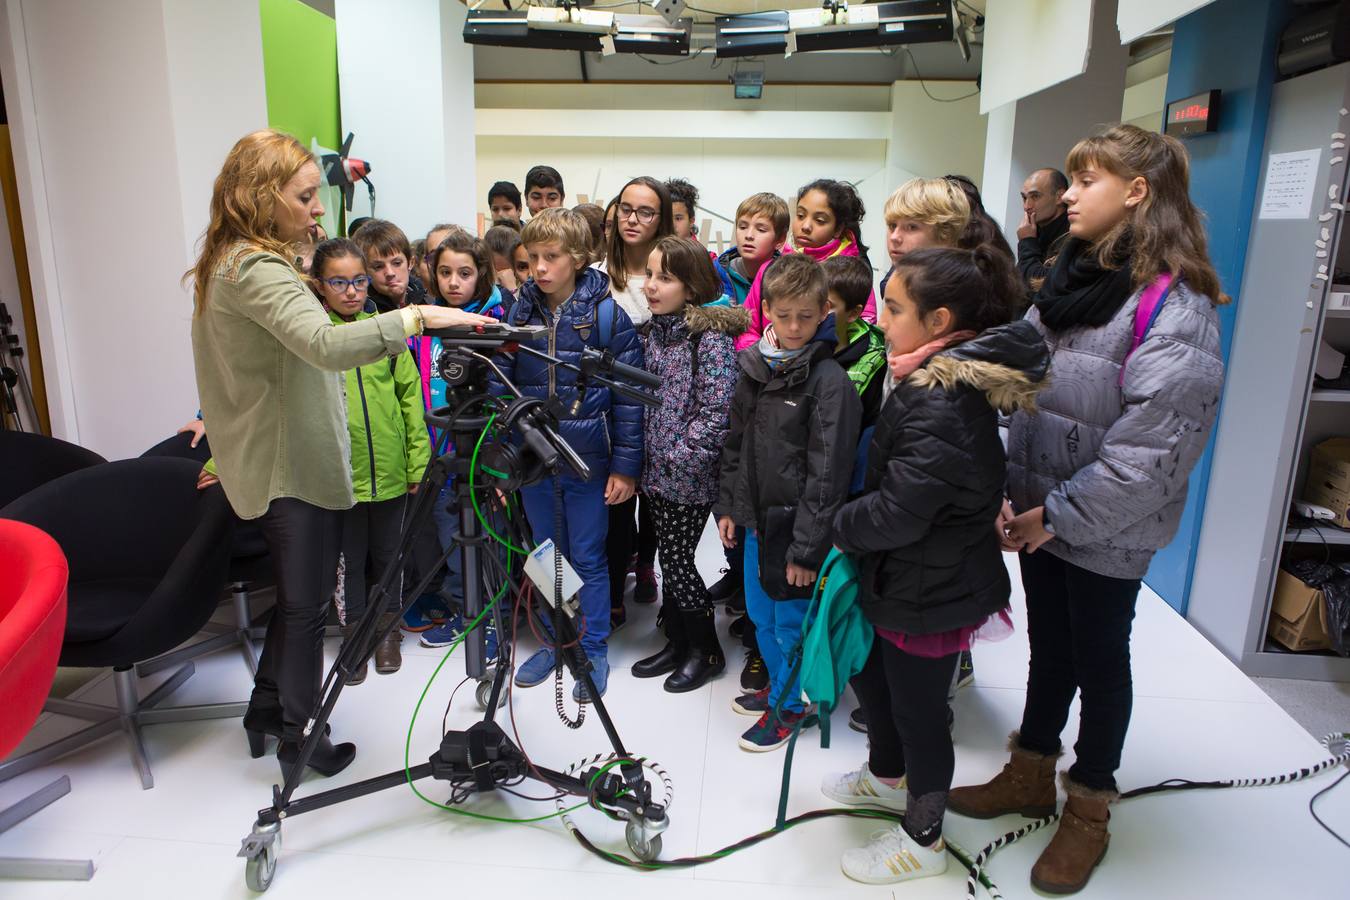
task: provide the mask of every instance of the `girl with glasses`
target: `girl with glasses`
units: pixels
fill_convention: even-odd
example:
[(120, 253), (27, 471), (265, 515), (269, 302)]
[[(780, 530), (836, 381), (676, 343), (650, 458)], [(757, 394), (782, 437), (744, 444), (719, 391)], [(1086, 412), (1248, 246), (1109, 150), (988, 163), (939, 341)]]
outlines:
[[(638, 328), (653, 317), (644, 293), (649, 255), (660, 240), (674, 234), (670, 194), (664, 182), (641, 175), (625, 185), (613, 204), (605, 261), (595, 265), (608, 273), (613, 298)], [(654, 568), (656, 549), (655, 527), (644, 499), (640, 517), (636, 509), (638, 501), (636, 497), (610, 508), (609, 537), (607, 542), (611, 600), (611, 630), (625, 623), (624, 595), (627, 573), (635, 568), (637, 577), (634, 598), (637, 602), (650, 603), (656, 601), (657, 589)]]
[[(366, 557), (373, 562), (372, 571), (381, 573), (396, 555), (407, 495), (414, 492), (430, 459), (428, 433), (422, 422), (422, 384), (411, 354), (400, 353), (345, 372), (348, 428), (355, 504), (344, 513), (342, 544), (345, 579), (339, 602), (339, 616), (345, 642), (367, 609)], [(364, 309), (371, 280), (366, 271), (366, 261), (357, 244), (347, 238), (325, 241), (316, 247), (310, 282), (336, 326), (372, 317)], [(376, 648), (376, 671), (384, 675), (399, 670), (401, 631), (394, 627)], [(400, 611), (400, 590), (388, 592), (381, 629)], [(348, 679), (348, 684), (359, 684), (367, 677), (364, 665)]]

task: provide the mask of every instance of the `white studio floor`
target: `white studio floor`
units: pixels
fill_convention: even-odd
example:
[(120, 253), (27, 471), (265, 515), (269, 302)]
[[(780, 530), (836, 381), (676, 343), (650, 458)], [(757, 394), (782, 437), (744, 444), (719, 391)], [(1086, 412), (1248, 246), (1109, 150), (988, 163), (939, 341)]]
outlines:
[[(555, 820), (526, 826), (483, 823), (437, 810), (402, 787), (287, 820), (271, 898), (473, 896), (588, 898), (626, 893), (647, 898), (831, 898), (843, 896), (954, 898), (965, 896), (965, 872), (954, 860), (946, 876), (885, 889), (854, 884), (838, 870), (839, 852), (866, 839), (875, 824), (846, 818), (809, 822), (711, 865), (652, 874), (624, 870), (590, 855)], [(4, 898), (234, 898), (250, 896), (236, 851), (279, 776), (274, 758), (249, 759), (238, 719), (151, 726), (144, 732), (157, 786), (143, 792), (120, 736), (0, 785), (0, 808), (67, 773), (73, 792), (0, 838), (2, 855), (92, 858), (98, 868), (90, 883), (0, 881)], [(1331, 772), (1292, 786), (1150, 795), (1115, 807), (1110, 852), (1082, 896), (1097, 898), (1305, 898), (1344, 896), (1349, 851), (1316, 825), (1307, 810), (1309, 798), (1337, 776)], [(1328, 755), (1303, 729), (1156, 596), (1144, 590), (1134, 630), (1136, 705), (1119, 781), (1124, 790), (1171, 778), (1210, 779), (1272, 776), (1314, 764)], [(611, 645), (612, 676), (606, 701), (629, 751), (659, 759), (676, 785), (664, 858), (708, 853), (773, 825), (783, 753), (750, 754), (737, 749), (736, 738), (752, 721), (731, 711), (741, 659), (738, 643), (726, 676), (692, 695), (665, 695), (658, 681), (636, 681), (626, 667), (659, 647), (652, 607), (636, 607)], [(359, 744), (357, 762), (336, 778), (307, 780), (301, 795), (400, 769), (410, 715), (444, 652), (422, 648), (405, 637), (403, 670), (344, 691), (333, 718), (335, 736)], [(1006, 736), (1020, 721), (1028, 658), (1022, 634), (975, 649), (976, 681), (956, 700), (957, 784), (984, 780), (1003, 764)], [(515, 692), (516, 723), (534, 762), (559, 769), (609, 748), (596, 718), (570, 732), (554, 716), (552, 684)], [(836, 715), (832, 749), (821, 750), (817, 731), (807, 732), (797, 749), (789, 815), (830, 805), (817, 789), (825, 772), (857, 766), (865, 757), (865, 738), (847, 727), (843, 710)], [(237, 651), (199, 659), (196, 674), (174, 695), (178, 704), (246, 700), (251, 680)], [(997, 854), (989, 871), (1007, 898), (1032, 897), (1028, 869), (1050, 836), (1046, 829)], [(424, 762), (439, 743), (441, 714), (463, 666), (453, 658), (431, 689), (412, 736), (412, 763)], [(948, 815), (946, 835), (972, 850), (1026, 822), (1014, 816), (984, 823)], [(553, 812), (553, 806), (498, 795), (471, 798), (466, 809), (521, 818)], [(605, 849), (624, 852), (622, 827), (585, 808), (573, 814), (579, 827)], [(1322, 799), (1318, 812), (1343, 834), (1350, 833), (1350, 784)], [(479, 715), (470, 685), (459, 691), (449, 715), (450, 727), (465, 727)], [(70, 721), (46, 716), (24, 748), (71, 729)], [(700, 554), (706, 577), (714, 578), (722, 556), (709, 528)], [(81, 698), (111, 702), (112, 682), (103, 676), (76, 692)], [(428, 779), (418, 785), (432, 800), (445, 801), (448, 786)], [(1025, 618), (1018, 593), (1014, 607), (1020, 630)], [(544, 796), (543, 787), (527, 782), (523, 790)], [(1064, 739), (1072, 745), (1076, 714)]]

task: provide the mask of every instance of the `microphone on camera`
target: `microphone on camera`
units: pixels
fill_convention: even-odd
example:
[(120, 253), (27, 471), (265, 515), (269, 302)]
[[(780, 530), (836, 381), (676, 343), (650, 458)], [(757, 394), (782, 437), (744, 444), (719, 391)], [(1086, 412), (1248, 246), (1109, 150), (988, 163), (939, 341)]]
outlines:
[(583, 361), (595, 361), (601, 371), (610, 373), (652, 388), (661, 388), (661, 379), (648, 371), (619, 362), (609, 351), (603, 351), (587, 347), (582, 350)]

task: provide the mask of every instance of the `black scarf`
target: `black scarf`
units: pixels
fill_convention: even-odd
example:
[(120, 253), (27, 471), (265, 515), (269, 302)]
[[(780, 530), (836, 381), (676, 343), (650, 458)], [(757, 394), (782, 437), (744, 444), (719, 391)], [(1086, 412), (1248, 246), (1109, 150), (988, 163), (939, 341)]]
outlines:
[(1058, 331), (1080, 325), (1099, 327), (1109, 322), (1133, 293), (1129, 239), (1121, 241), (1121, 250), (1115, 261), (1117, 268), (1109, 269), (1103, 267), (1087, 242), (1070, 236), (1063, 245), (1049, 274), (1033, 301), (1039, 311), (1041, 320), (1050, 330)]

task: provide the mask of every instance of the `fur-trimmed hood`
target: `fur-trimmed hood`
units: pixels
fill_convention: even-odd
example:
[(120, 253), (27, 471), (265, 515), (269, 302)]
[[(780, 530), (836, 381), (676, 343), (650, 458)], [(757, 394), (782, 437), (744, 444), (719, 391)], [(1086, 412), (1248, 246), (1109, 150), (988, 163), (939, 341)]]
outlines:
[(948, 391), (960, 383), (983, 392), (993, 408), (1005, 414), (1021, 411), (1033, 412), (1036, 407), (1036, 396), (1048, 383), (1049, 351), (1036, 328), (1024, 320), (989, 329), (972, 339), (935, 355), (907, 378), (910, 383), (921, 388), (939, 386)]
[(688, 305), (685, 309), (685, 322), (691, 334), (706, 332), (719, 332), (734, 338), (743, 333), (749, 326), (749, 311), (743, 307), (722, 305)]
[(638, 328), (640, 332), (663, 345), (668, 345), (688, 339), (693, 336), (708, 333), (724, 334), (733, 339), (745, 331), (749, 323), (748, 311), (741, 307), (710, 305), (686, 305), (683, 316), (675, 313), (655, 316)]

